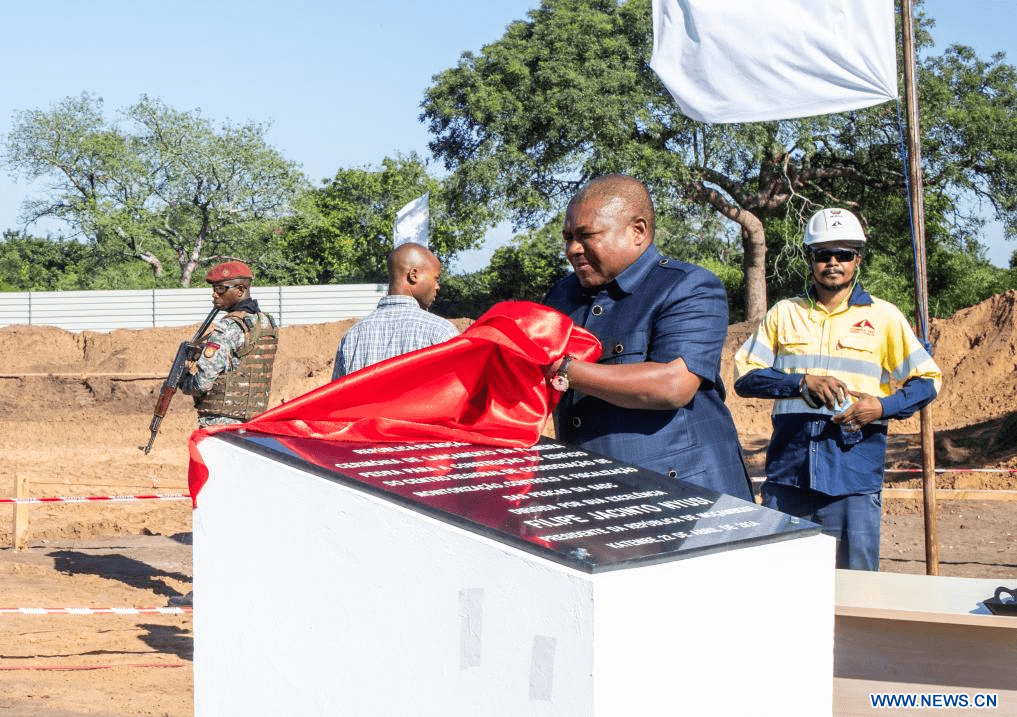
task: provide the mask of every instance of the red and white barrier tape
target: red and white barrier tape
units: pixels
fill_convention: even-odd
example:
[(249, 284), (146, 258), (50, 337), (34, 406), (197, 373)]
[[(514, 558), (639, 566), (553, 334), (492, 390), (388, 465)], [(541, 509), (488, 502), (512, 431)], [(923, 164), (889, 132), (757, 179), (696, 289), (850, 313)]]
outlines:
[(124, 502), (146, 500), (190, 500), (190, 493), (179, 493), (177, 494), (111, 496), (52, 497), (0, 498), (0, 504), (34, 504), (67, 503), (108, 502)]
[[(0, 498), (0, 504), (42, 504), (65, 503), (110, 502), (125, 502), (145, 500), (182, 500), (191, 498), (189, 493), (171, 494), (133, 495), (119, 496), (46, 497), (30, 498)], [(1017, 468), (937, 468), (934, 472), (939, 474), (950, 473), (1017, 473)], [(884, 473), (922, 473), (924, 469), (918, 468), (886, 468)], [(765, 476), (752, 476), (751, 481), (757, 483), (765, 481)]]
[(192, 613), (194, 607), (187, 606), (185, 607), (153, 607), (131, 608), (104, 607), (84, 608), (76, 608), (68, 607), (60, 608), (0, 607), (0, 614), (47, 615), (57, 614), (78, 615), (112, 614), (121, 615), (154, 614), (178, 615)]
[(85, 671), (124, 668), (168, 668), (191, 667), (191, 662), (180, 662), (178, 663), (134, 663), (112, 664), (82, 665), (24, 665), (8, 666), (0, 665), (0, 671)]
[[(999, 468), (990, 469), (988, 468), (938, 468), (933, 470), (937, 473), (1017, 473), (1017, 469)], [(924, 470), (920, 468), (898, 468), (894, 469), (884, 469), (888, 473), (920, 473)]]
[[(986, 468), (938, 468), (933, 471), (938, 474), (953, 473), (994, 473), (998, 474), (1013, 473), (1017, 473), (1017, 469), (1005, 468), (992, 469)], [(888, 468), (883, 472), (888, 473), (923, 473), (923, 468)], [(766, 476), (753, 476), (750, 480), (754, 483), (760, 483), (766, 480)]]

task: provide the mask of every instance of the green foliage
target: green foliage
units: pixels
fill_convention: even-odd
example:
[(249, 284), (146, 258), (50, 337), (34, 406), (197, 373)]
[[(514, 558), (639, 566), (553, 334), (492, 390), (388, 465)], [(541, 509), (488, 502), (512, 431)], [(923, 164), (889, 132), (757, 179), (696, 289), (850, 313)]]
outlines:
[(62, 239), (42, 239), (6, 230), (0, 243), (0, 291), (33, 291), (72, 290), (86, 288), (88, 279), (99, 263), (92, 247), (77, 241)]
[(490, 274), (483, 270), (465, 274), (444, 276), (441, 280), (441, 288), (435, 301), (430, 310), (441, 316), (457, 318), (466, 317), (476, 319), (489, 309), (497, 300), (492, 296), (489, 285)]
[(122, 123), (108, 121), (103, 115), (102, 100), (87, 93), (65, 99), (48, 111), (33, 110), (16, 113), (12, 129), (4, 147), (4, 158), (10, 170), (32, 180), (43, 178), (50, 180), (48, 195), (26, 201), (22, 219), (29, 224), (46, 216), (64, 221), (78, 237), (92, 241), (113, 265), (129, 257), (146, 263), (157, 278), (163, 275), (167, 260), (175, 264), (171, 275), (180, 285), (187, 286), (200, 264), (238, 257), (257, 266), (268, 226), (289, 215), (305, 182), (299, 170), (265, 142), (266, 126), (254, 123), (214, 125), (197, 111), (180, 112), (144, 95), (136, 104), (121, 111)]
[(116, 260), (104, 254), (97, 245), (72, 239), (61, 238), (41, 238), (7, 230), (0, 241), (0, 291), (39, 291), (162, 288), (171, 288), (176, 283), (169, 277), (155, 278), (146, 264), (127, 258)]
[[(509, 25), (503, 37), (475, 54), (465, 53), (456, 66), (436, 76), (425, 94), (422, 117), (432, 133), (431, 150), (452, 173), (447, 181), (460, 199), (485, 206), (493, 219), (511, 218), (521, 226), (538, 226), (561, 209), (580, 184), (601, 173), (624, 172), (641, 178), (652, 190), (660, 217), (685, 217), (707, 209), (735, 226), (733, 232), (741, 240), (747, 315), (758, 316), (767, 307), (767, 281), (778, 299), (793, 288), (800, 292), (800, 277), (791, 264), (807, 216), (823, 206), (842, 206), (861, 214), (873, 230), (895, 210), (894, 225), (907, 219), (897, 114), (889, 104), (847, 113), (775, 122), (723, 125), (698, 123), (683, 116), (648, 65), (652, 43), (650, 0), (545, 0), (526, 19)], [(924, 59), (919, 71), (928, 221), (954, 240), (954, 251), (965, 251), (955, 240), (972, 233), (980, 201), (987, 201), (1011, 233), (1017, 225), (1017, 90), (1013, 68), (997, 57), (985, 63), (969, 49), (954, 47), (941, 56)], [(918, 48), (929, 46), (928, 17), (918, 16)], [(900, 282), (908, 276), (894, 250), (894, 262), (887, 264)], [(734, 257), (733, 252), (719, 261), (726, 266)]]
[(532, 233), (516, 236), (509, 245), (496, 250), (486, 270), (489, 277), (489, 286), (492, 298), (496, 301), (503, 300), (522, 300), (539, 302), (555, 282), (569, 273), (570, 269), (564, 257), (563, 244), (560, 234), (561, 221), (555, 221)]
[[(426, 121), (434, 138), (429, 147), (454, 173), (451, 180), (460, 196), (487, 208), (498, 218), (510, 215), (521, 223), (536, 227), (561, 208), (588, 177), (618, 169), (640, 167), (640, 176), (651, 180), (681, 166), (680, 162), (660, 157), (660, 125), (652, 110), (672, 104), (647, 66), (652, 31), (648, 0), (618, 4), (613, 0), (547, 0), (529, 14), (530, 20), (511, 23), (502, 39), (483, 48), (480, 54), (465, 53), (456, 67), (439, 74), (426, 92), (421, 119)], [(643, 142), (632, 140), (638, 123), (646, 122)]]
[(983, 301), (991, 296), (1017, 287), (1017, 274), (994, 266), (975, 252), (945, 248), (940, 248), (929, 256), (928, 296), (930, 317), (949, 317), (961, 309)]
[(433, 308), (440, 315), (477, 317), (499, 301), (516, 300), (540, 302), (554, 283), (569, 273), (570, 269), (564, 257), (562, 240), (559, 233), (561, 224), (560, 218), (531, 233), (514, 236), (509, 245), (496, 249), (488, 266), (479, 272), (443, 278), (441, 290)]
[(428, 174), (425, 166), (418, 156), (412, 154), (406, 157), (384, 158), (380, 168), (356, 168), (340, 170), (333, 179), (320, 188), (309, 192), (302, 198), (302, 209), (284, 224), (283, 249), (293, 258), (286, 270), (298, 283), (331, 283), (339, 281), (387, 282), (386, 258), (392, 249), (396, 212), (409, 202), (426, 193), (430, 193), (430, 247), (445, 264), (458, 252), (476, 246), (483, 236), (483, 228), (476, 220), (458, 218), (447, 210), (448, 192), (441, 182)]

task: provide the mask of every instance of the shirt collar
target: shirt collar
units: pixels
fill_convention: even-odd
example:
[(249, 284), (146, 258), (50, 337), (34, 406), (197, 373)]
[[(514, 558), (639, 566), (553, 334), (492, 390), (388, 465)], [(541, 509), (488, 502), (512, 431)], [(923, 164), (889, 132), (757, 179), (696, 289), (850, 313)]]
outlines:
[[(859, 281), (854, 286), (851, 294), (848, 299), (847, 304), (849, 306), (871, 305), (873, 302), (872, 298), (865, 290)], [(818, 297), (815, 288), (815, 283), (809, 285), (809, 288), (806, 295), (814, 301), (818, 301)]]
[(255, 314), (260, 312), (260, 308), (257, 301), (248, 296), (248, 297), (242, 300), (229, 309), (228, 312), (242, 311), (247, 313), (251, 313)]
[(411, 306), (418, 308), (420, 308), (419, 304), (415, 298), (407, 295), (390, 294), (381, 298), (378, 303), (378, 307), (402, 305)]
[(660, 263), (661, 255), (654, 244), (650, 243), (646, 250), (631, 264), (612, 280), (601, 286), (583, 290), (580, 286), (580, 291), (587, 296), (593, 296), (605, 290), (611, 296), (617, 298), (634, 293), (645, 280), (654, 266)]

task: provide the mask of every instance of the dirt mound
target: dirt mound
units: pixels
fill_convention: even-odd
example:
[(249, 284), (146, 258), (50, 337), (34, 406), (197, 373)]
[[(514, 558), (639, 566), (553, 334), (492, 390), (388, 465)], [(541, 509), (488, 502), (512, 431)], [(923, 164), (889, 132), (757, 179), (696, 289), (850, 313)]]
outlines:
[(932, 406), (937, 425), (952, 428), (1001, 417), (1017, 412), (1017, 292), (1012, 290), (961, 311), (948, 319), (934, 321), (930, 332), (936, 359), (944, 373), (945, 385), (942, 394)]
[[(148, 413), (152, 408), (159, 386), (180, 341), (191, 336), (197, 326), (74, 333), (51, 327), (9, 326), (0, 329), (0, 407), (10, 420), (39, 418), (41, 410), (61, 415), (97, 411), (108, 414)], [(932, 407), (933, 424), (943, 436), (943, 459), (949, 462), (959, 441), (946, 435), (949, 429), (980, 426), (978, 445), (996, 454), (1015, 450), (1014, 421), (1001, 420), (1017, 412), (1017, 290), (994, 296), (945, 320), (934, 320), (930, 329), (935, 356), (944, 374), (944, 388)], [(282, 327), (279, 353), (270, 404), (275, 405), (328, 382), (336, 347), (353, 320), (332, 323)], [(731, 389), (733, 382), (733, 354), (754, 329), (754, 323), (744, 322), (730, 326), (721, 372), (729, 389), (728, 401), (741, 436), (768, 435), (770, 401), (739, 398)], [(918, 416), (891, 425), (897, 435), (918, 432)], [(182, 396), (174, 402), (174, 410), (186, 406), (189, 400)], [(467, 318), (454, 321), (461, 330), (471, 323)]]
[[(0, 494), (10, 495), (16, 477), (29, 477), (34, 495), (76, 495), (142, 488), (186, 489), (186, 439), (196, 424), (190, 397), (177, 394), (149, 456), (138, 450), (147, 442), (150, 417), (162, 380), (180, 342), (191, 337), (197, 326), (74, 333), (51, 327), (8, 326), (0, 329), (0, 448), (6, 459), (0, 463)], [(935, 356), (945, 375), (944, 388), (932, 411), (937, 443), (937, 462), (940, 466), (1017, 468), (1017, 292), (1008, 292), (932, 324)], [(337, 344), (353, 322), (349, 321), (282, 327), (271, 400), (273, 406), (329, 382)], [(740, 399), (730, 389), (728, 400), (754, 474), (759, 476), (770, 427), (770, 401)], [(58, 511), (36, 510), (32, 534), (46, 536), (102, 534), (109, 529), (89, 509), (66, 508)], [(888, 464), (892, 467), (920, 466), (917, 417), (893, 424)], [(755, 326), (745, 323), (730, 326), (722, 371), (729, 390), (733, 383), (732, 356)], [(149, 510), (116, 526), (116, 532), (132, 533), (159, 512)], [(184, 530), (190, 515), (182, 505), (172, 526)], [(1014, 487), (1011, 473), (985, 488)], [(942, 482), (943, 487), (977, 487), (950, 477)], [(470, 324), (469, 319), (454, 320), (460, 331)], [(10, 528), (0, 521), (0, 542)]]

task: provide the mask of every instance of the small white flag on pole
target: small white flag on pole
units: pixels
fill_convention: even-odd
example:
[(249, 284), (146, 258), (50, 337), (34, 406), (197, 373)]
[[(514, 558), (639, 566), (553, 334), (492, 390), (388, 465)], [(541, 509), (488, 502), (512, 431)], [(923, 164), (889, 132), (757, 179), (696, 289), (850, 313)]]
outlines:
[(429, 240), (429, 192), (408, 203), (397, 212), (394, 230), (394, 248), (409, 242), (420, 244), (427, 248)]
[(895, 19), (893, 0), (653, 0), (654, 47), (650, 64), (686, 116), (704, 122), (727, 123), (777, 120), (855, 110), (897, 98)]

